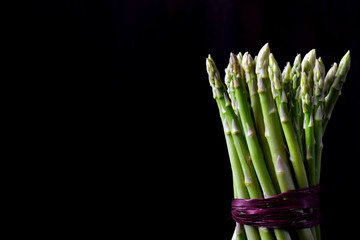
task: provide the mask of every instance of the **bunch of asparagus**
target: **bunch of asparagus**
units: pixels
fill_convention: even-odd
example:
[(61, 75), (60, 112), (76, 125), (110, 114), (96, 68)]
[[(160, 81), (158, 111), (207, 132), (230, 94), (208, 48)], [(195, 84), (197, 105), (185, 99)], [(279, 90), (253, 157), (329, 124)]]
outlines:
[[(265, 44), (254, 60), (249, 53), (235, 55), (231, 52), (229, 64), (225, 70), (224, 84), (220, 79), (220, 75), (210, 54), (206, 61), (208, 75), (214, 98), (217, 104), (225, 135), (232, 170), (234, 190), (234, 197), (243, 199), (256, 198), (260, 199), (276, 195), (284, 191), (318, 185), (320, 181), (321, 155), (323, 147), (322, 140), (327, 125), (350, 67), (350, 51), (347, 52), (338, 65), (335, 62), (326, 74), (324, 64), (321, 58), (316, 59), (316, 51), (312, 50), (304, 56), (302, 60), (300, 54), (297, 55), (292, 66), (288, 62), (282, 72), (269, 48), (269, 44)], [(319, 226), (308, 229), (300, 229), (290, 234), (288, 230), (249, 226), (236, 223), (233, 239), (263, 240), (280, 239), (320, 240), (320, 230)]]

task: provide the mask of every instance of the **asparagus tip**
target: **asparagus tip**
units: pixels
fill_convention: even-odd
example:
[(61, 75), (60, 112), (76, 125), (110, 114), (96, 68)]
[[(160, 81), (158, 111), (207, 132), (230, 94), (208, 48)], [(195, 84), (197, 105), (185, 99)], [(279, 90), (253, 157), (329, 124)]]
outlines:
[(350, 67), (351, 59), (350, 55), (350, 51), (349, 49), (345, 55), (344, 55), (339, 64), (336, 74), (337, 75), (345, 76), (347, 73)]
[(207, 59), (206, 57), (206, 65), (207, 71), (209, 78), (210, 85), (213, 86), (215, 85), (215, 79), (214, 81), (215, 73), (214, 64), (212, 59), (211, 58), (210, 53)]
[(235, 54), (231, 52), (230, 55), (229, 65), (231, 68), (231, 70), (234, 74), (234, 76), (237, 76), (240, 72), (238, 59), (236, 55)]
[(320, 63), (316, 58), (315, 63), (315, 65), (313, 71), (314, 75), (314, 79), (316, 83), (317, 82), (320, 80), (321, 72), (321, 68)]
[(246, 70), (244, 71), (248, 73), (250, 72), (253, 65), (253, 60), (251, 56), (248, 52), (246, 52), (243, 57), (242, 59), (242, 63), (243, 69)]
[(287, 62), (287, 63), (282, 73), (282, 79), (284, 83), (289, 83), (291, 79), (291, 67), (290, 62)]
[(237, 57), (239, 63), (243, 62), (242, 61), (243, 55), (241, 52), (239, 52), (236, 57)]
[(319, 57), (318, 61), (320, 65), (320, 73), (322, 80), (325, 76), (325, 72), (326, 74), (325, 70), (325, 66), (323, 62), (321, 57)]
[(269, 59), (269, 70), (272, 77), (270, 77), (270, 79), (273, 83), (276, 90), (280, 90), (281, 88), (281, 82), (280, 84), (281, 78), (281, 72), (277, 62), (273, 54), (271, 53), (270, 52)]
[(258, 54), (257, 56), (256, 67), (256, 74), (260, 75), (261, 78), (267, 78), (268, 76), (268, 68), (269, 60), (268, 60), (270, 52), (269, 44), (267, 42), (261, 49)]
[(301, 54), (297, 54), (297, 56), (295, 58), (293, 65), (295, 68), (300, 66), (301, 64)]
[(307, 53), (304, 57), (301, 64), (302, 70), (302, 71), (306, 71), (306, 72), (310, 70), (311, 69), (313, 69), (315, 65), (316, 53), (315, 49), (313, 49)]
[[(313, 68), (315, 64), (316, 55), (316, 51), (317, 50), (313, 49), (308, 53), (307, 61), (309, 61), (311, 67)], [(307, 56), (303, 57), (306, 58), (306, 57)]]
[(328, 71), (325, 77), (324, 84), (324, 92), (327, 93), (330, 87), (334, 80), (336, 71), (337, 71), (337, 64), (336, 61)]

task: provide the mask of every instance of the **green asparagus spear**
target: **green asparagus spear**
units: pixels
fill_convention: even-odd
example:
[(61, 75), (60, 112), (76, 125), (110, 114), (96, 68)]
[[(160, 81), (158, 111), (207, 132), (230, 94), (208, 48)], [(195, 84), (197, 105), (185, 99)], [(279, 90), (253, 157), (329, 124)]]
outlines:
[[(238, 155), (237, 151), (236, 151), (232, 137), (230, 128), (225, 117), (220, 117), (225, 120), (223, 123), (226, 141), (233, 175), (234, 183), (236, 191), (234, 195), (243, 199), (249, 199), (249, 195), (246, 189), (245, 185), (245, 181)], [(245, 225), (244, 227), (247, 236), (249, 240), (259, 240), (261, 239), (257, 228), (252, 226)], [(243, 232), (239, 232), (241, 225), (237, 224), (235, 230), (236, 234), (241, 236), (238, 238), (244, 238)], [(222, 115), (222, 113), (219, 114)]]
[[(291, 99), (291, 93), (292, 93), (290, 88), (291, 74), (291, 66), (289, 62), (287, 62), (287, 64), (284, 69), (282, 73), (282, 85), (284, 90), (286, 94), (287, 99)], [(290, 108), (289, 106), (288, 108)], [(290, 105), (290, 102), (289, 103)]]
[(281, 191), (285, 191), (296, 188), (290, 174), (290, 171), (288, 163), (288, 159), (282, 134), (279, 118), (277, 114), (276, 106), (273, 98), (270, 92), (271, 86), (268, 73), (268, 61), (270, 50), (267, 43), (260, 51), (258, 55), (256, 66), (256, 72), (258, 80), (258, 91), (260, 99), (265, 125), (265, 135), (267, 138), (272, 156), (273, 162), (279, 183)]
[(292, 124), (290, 114), (288, 110), (287, 101), (285, 90), (281, 85), (281, 77), (280, 70), (276, 61), (272, 53), (269, 56), (269, 65), (270, 71), (268, 71), (273, 73), (273, 77), (269, 77), (272, 79), (276, 94), (274, 95), (277, 106), (280, 118), (280, 120), (285, 137), (290, 154), (290, 161), (292, 165), (294, 171), (297, 184), (298, 188), (305, 188), (309, 186), (305, 168), (302, 154), (300, 148), (300, 143), (298, 142), (296, 134)]
[(301, 100), (301, 93), (300, 95), (301, 88), (300, 84), (301, 68), (301, 57), (299, 53), (295, 58), (291, 74), (291, 81), (292, 79), (291, 88), (292, 86), (291, 92), (292, 90), (291, 100), (292, 104), (290, 104), (292, 116), (293, 125), (296, 132), (298, 143), (299, 143), (302, 156), (306, 156), (304, 154), (302, 141), (303, 137), (302, 125), (303, 121), (303, 114)]
[(245, 71), (246, 83), (247, 81), (250, 96), (252, 112), (253, 113), (256, 131), (264, 156), (266, 163), (266, 165), (272, 181), (276, 190), (276, 192), (280, 192), (280, 188), (276, 177), (274, 165), (273, 165), (271, 153), (265, 136), (265, 132), (264, 119), (263, 119), (259, 96), (257, 90), (257, 80), (255, 72), (255, 63), (252, 58), (250, 54), (246, 52), (242, 59), (242, 66)]
[[(268, 73), (268, 58), (270, 51), (268, 44), (264, 44), (266, 45), (262, 48), (257, 56), (256, 69), (258, 88), (259, 97), (261, 105), (264, 120), (265, 130), (265, 137), (267, 138), (269, 146), (272, 156), (273, 163), (281, 191), (285, 191), (287, 190), (294, 189), (295, 187), (290, 175), (289, 168), (288, 164), (286, 163), (287, 157), (285, 150), (284, 145), (281, 129), (278, 117), (276, 113), (276, 107), (274, 102), (271, 96), (270, 90), (271, 88)], [(291, 239), (287, 231), (286, 233), (275, 230), (275, 234), (278, 239)]]
[[(230, 70), (230, 63), (227, 68), (225, 70), (225, 83), (227, 86), (227, 90), (231, 101), (232, 107), (239, 122), (241, 121), (239, 114), (239, 108), (236, 101), (235, 94), (234, 85), (234, 81), (232, 81), (232, 74)], [(240, 123), (240, 130), (243, 136), (244, 132), (241, 124)]]
[[(215, 90), (216, 94), (215, 95), (219, 105), (221, 113), (224, 114), (225, 118), (227, 122), (231, 122), (231, 133), (233, 141), (233, 145), (238, 153), (238, 157), (240, 162), (243, 167), (243, 175), (244, 183), (248, 190), (251, 198), (263, 198), (257, 181), (255, 172), (251, 171), (252, 165), (251, 158), (247, 149), (247, 145), (243, 135), (239, 131), (239, 123), (231, 106), (230, 101), (227, 96), (224, 90), (225, 86), (221, 83), (220, 78), (215, 77), (214, 82)], [(272, 235), (272, 231), (268, 231), (266, 228), (259, 228), (261, 239), (265, 240), (269, 240), (274, 239)], [(218, 76), (218, 74), (214, 74), (214, 76)], [(247, 226), (245, 226), (246, 231)]]
[(265, 163), (262, 151), (256, 135), (255, 128), (251, 114), (250, 104), (247, 100), (246, 95), (246, 86), (243, 70), (240, 65), (235, 55), (231, 53), (230, 63), (232, 68), (234, 85), (235, 89), (236, 100), (239, 106), (241, 122), (242, 122), (247, 144), (249, 149), (251, 158), (257, 175), (260, 183), (263, 189), (265, 196), (269, 196), (276, 195), (275, 189), (273, 185)]
[[(245, 179), (245, 185), (246, 185), (251, 198), (261, 198), (263, 197), (261, 193), (260, 188), (254, 168), (252, 159), (250, 154), (250, 158), (246, 159), (240, 159), (241, 164), (243, 168)], [(231, 132), (234, 138), (237, 138), (238, 133), (239, 135), (239, 130), (236, 125), (234, 121), (232, 121), (231, 126)], [(237, 81), (235, 77), (234, 76), (234, 71), (232, 70), (233, 66), (232, 65), (234, 64), (230, 64), (231, 68), (230, 73), (232, 77), (231, 81), (235, 82)], [(235, 147), (240, 150), (241, 150), (240, 141), (235, 141)], [(229, 91), (234, 92), (235, 92), (235, 90), (234, 86), (238, 84), (239, 83), (235, 83), (230, 85), (231, 90)], [(240, 106), (239, 109), (239, 115), (241, 120), (241, 115), (240, 113), (242, 110)], [(247, 130), (246, 123), (245, 126), (246, 132)], [(242, 120), (241, 123), (243, 123)], [(247, 132), (244, 133), (247, 134)]]
[(324, 89), (325, 67), (320, 57), (319, 60), (316, 60), (314, 71), (314, 91), (313, 89), (314, 95), (313, 97), (314, 101), (314, 109), (313, 113), (315, 117), (314, 118), (314, 123), (315, 145), (315, 166), (316, 184), (319, 184), (320, 178), (321, 155), (323, 146), (322, 142), (323, 132), (322, 123), (323, 119), (324, 97)]
[(341, 60), (338, 67), (336, 72), (334, 81), (331, 86), (329, 93), (326, 97), (325, 100), (325, 115), (323, 125), (323, 130), (324, 132), (326, 128), (329, 120), (331, 116), (334, 106), (338, 98), (341, 93), (341, 90), (342, 86), (346, 79), (348, 71), (349, 71), (350, 67), (351, 58), (350, 57), (350, 51), (348, 51)]
[[(233, 75), (233, 79), (234, 83), (236, 100), (238, 104), (240, 116), (246, 138), (246, 141), (250, 151), (252, 162), (247, 162), (245, 161), (241, 162), (244, 171), (245, 183), (247, 187), (251, 198), (263, 198), (260, 188), (256, 179), (256, 175), (259, 180), (265, 196), (275, 195), (276, 193), (274, 186), (272, 182), (265, 163), (260, 145), (257, 138), (254, 125), (251, 114), (250, 105), (247, 99), (247, 95), (244, 71), (238, 61), (237, 57), (232, 52), (231, 54), (230, 61), (231, 71)], [(258, 228), (262, 239), (274, 239), (271, 231), (265, 228)], [(236, 125), (232, 125), (232, 132), (237, 133)], [(255, 172), (253, 169), (254, 166)]]
[(305, 146), (306, 162), (308, 178), (310, 186), (316, 186), (315, 163), (315, 150), (314, 127), (313, 104), (313, 97), (312, 99), (313, 91), (313, 69), (315, 65), (316, 55), (315, 50), (311, 50), (310, 52), (306, 54), (302, 62), (301, 82), (302, 102), (302, 108), (304, 115), (304, 123), (303, 127), (305, 130)]
[(337, 69), (337, 63), (334, 63), (330, 69), (328, 71), (325, 78), (324, 89), (324, 96), (327, 96), (329, 92), (331, 86), (335, 78), (335, 76)]
[[(233, 121), (231, 120), (238, 121), (229, 103), (225, 102), (224, 97), (227, 97), (226, 92), (224, 92), (225, 88), (220, 79), (220, 76), (215, 64), (210, 55), (206, 62), (210, 85), (213, 91), (213, 95), (217, 103), (221, 119), (223, 122), (224, 131), (229, 154), (234, 183), (235, 196), (244, 199), (248, 199), (249, 195), (245, 186), (245, 181), (239, 158), (245, 158), (242, 152), (237, 151), (234, 145), (234, 141), (231, 135), (231, 130), (228, 123), (228, 120)], [(260, 236), (257, 228), (252, 226), (244, 226), (248, 240), (260, 240)], [(224, 109), (225, 105), (228, 111)], [(220, 94), (221, 90), (224, 94)], [(247, 146), (245, 144), (244, 148)]]
[[(273, 85), (273, 89), (271, 89), (271, 84), (269, 79), (268, 68), (270, 50), (268, 44), (266, 44), (260, 51), (257, 58), (256, 67), (256, 71), (258, 82), (258, 93), (259, 93), (262, 110), (265, 123), (266, 132), (265, 136), (267, 137), (275, 168), (281, 191), (285, 191), (295, 189), (295, 185), (291, 176), (288, 161), (284, 140), (282, 134), (279, 117), (276, 108), (275, 103), (271, 94), (270, 89), (276, 96), (276, 91), (273, 90), (278, 86)], [(301, 240), (305, 240), (314, 239), (310, 229), (297, 230), (298, 235)]]
[(309, 182), (311, 186), (315, 186), (316, 182), (315, 173), (315, 156), (314, 133), (314, 123), (312, 109), (313, 109), (310, 91), (310, 84), (305, 72), (301, 72), (301, 80), (302, 102), (302, 106), (305, 117), (304, 122), (305, 136), (306, 148), (307, 171)]

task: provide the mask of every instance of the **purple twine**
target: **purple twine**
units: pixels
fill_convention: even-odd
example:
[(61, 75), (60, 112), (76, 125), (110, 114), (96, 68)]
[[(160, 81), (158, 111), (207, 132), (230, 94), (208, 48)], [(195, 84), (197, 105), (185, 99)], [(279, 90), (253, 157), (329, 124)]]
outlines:
[(232, 210), (231, 208), (232, 218), (237, 222), (246, 225), (273, 228), (309, 228), (318, 225), (320, 222), (321, 217), (319, 207), (319, 196), (320, 186), (318, 185), (313, 187), (291, 190), (287, 191), (274, 196), (269, 197), (265, 199), (233, 199), (232, 202)]

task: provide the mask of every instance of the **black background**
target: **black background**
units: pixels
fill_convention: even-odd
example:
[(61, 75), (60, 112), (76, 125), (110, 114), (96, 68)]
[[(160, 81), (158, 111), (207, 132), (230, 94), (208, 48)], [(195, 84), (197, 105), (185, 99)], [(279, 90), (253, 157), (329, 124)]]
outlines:
[[(106, 225), (102, 234), (114, 233), (120, 236), (130, 229), (130, 238), (153, 237), (159, 239), (231, 239), (234, 223), (230, 216), (230, 203), (232, 196), (231, 172), (218, 112), (208, 82), (204, 60), (210, 52), (220, 71), (226, 67), (230, 52), (249, 52), (253, 57), (267, 41), (281, 68), (290, 60), (291, 65), (297, 53), (304, 55), (314, 47), (328, 69), (335, 62), (339, 62), (347, 50), (351, 50), (352, 66), (324, 138), (321, 204), (323, 215), (322, 231), (323, 239), (350, 239), (356, 232), (356, 221), (358, 210), (359, 126), (360, 101), (358, 97), (359, 81), (359, 27), (358, 23), (359, 5), (357, 1), (262, 1), (168, 0), (91, 1), (33, 1), (26, 4), (26, 17), (21, 23), (23, 29), (21, 38), (23, 71), (42, 82), (41, 91), (46, 97), (38, 100), (55, 112), (50, 117), (57, 150), (51, 156), (65, 156), (72, 162), (68, 169), (78, 182), (67, 194), (86, 199), (74, 207), (83, 209), (85, 215), (99, 224), (94, 229), (87, 226), (77, 228), (91, 234)], [(102, 215), (98, 219), (93, 213)]]

